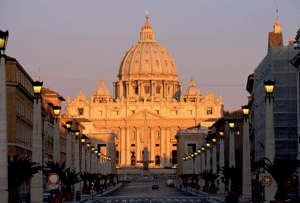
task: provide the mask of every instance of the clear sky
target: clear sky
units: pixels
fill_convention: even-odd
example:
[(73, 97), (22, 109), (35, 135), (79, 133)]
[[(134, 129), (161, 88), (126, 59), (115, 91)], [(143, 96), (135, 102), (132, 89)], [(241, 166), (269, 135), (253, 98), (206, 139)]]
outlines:
[(235, 110), (246, 104), (248, 94), (246, 90), (247, 76), (251, 74), (265, 56), (267, 52), (268, 40), (268, 32), (273, 30), (273, 26), (276, 20), (276, 10), (278, 6), (278, 17), (283, 34), (284, 44), (287, 45), (291, 36), (295, 36), (297, 31), (300, 27), (300, 0), (294, 0), (163, 0), (139, 1), (135, 0), (127, 1), (123, 0), (115, 1), (89, 0), (83, 1), (69, 0), (33, 1), (29, 0), (11, 1), (1, 0), (0, 5), (0, 30), (9, 30), (9, 37), (6, 54), (17, 59), (26, 71), (36, 80), (39, 68), (44, 86), (57, 92), (67, 99), (68, 94), (73, 100), (80, 90), (88, 99), (97, 86), (101, 77), (113, 96), (113, 81), (117, 81), (117, 73), (120, 61), (127, 50), (139, 41), (141, 28), (145, 22), (145, 11), (149, 10), (149, 20), (155, 32), (155, 40), (169, 51), (173, 58), (177, 67), (179, 81), (183, 83), (182, 92), (187, 87), (192, 76), (204, 96), (209, 89), (217, 97), (221, 94), (226, 110)]

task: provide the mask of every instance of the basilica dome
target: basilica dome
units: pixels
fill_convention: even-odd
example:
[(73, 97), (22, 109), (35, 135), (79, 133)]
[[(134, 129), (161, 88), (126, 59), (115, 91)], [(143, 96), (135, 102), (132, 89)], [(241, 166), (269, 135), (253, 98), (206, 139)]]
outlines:
[(177, 80), (177, 71), (175, 63), (170, 53), (161, 45), (157, 43), (154, 39), (154, 34), (152, 26), (149, 25), (148, 14), (146, 17), (146, 22), (144, 26), (142, 26), (142, 30), (140, 34), (140, 39), (138, 43), (133, 46), (126, 52), (121, 61), (119, 66), (118, 75), (119, 80), (136, 80), (145, 79), (147, 80), (152, 79), (173, 80)]
[(199, 95), (200, 97), (201, 93), (201, 92), (199, 88), (195, 86), (194, 80), (192, 77), (190, 83), (189, 87), (186, 88), (183, 94), (183, 96), (197, 96)]
[(101, 78), (99, 82), (99, 86), (96, 88), (95, 89), (93, 92), (93, 96), (96, 97), (104, 97), (108, 96), (109, 97), (111, 96), (109, 90), (104, 86), (104, 82), (102, 78)]

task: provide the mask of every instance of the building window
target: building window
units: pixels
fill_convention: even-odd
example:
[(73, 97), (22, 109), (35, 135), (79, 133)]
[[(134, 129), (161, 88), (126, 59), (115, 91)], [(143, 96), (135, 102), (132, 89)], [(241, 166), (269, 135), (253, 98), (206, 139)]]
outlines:
[(210, 108), (207, 108), (207, 113), (208, 115), (212, 115), (213, 112), (212, 109), (213, 111), (212, 107), (208, 107)]
[(192, 115), (192, 110), (188, 110), (188, 115)]
[(177, 163), (177, 151), (176, 150), (172, 150), (172, 165), (178, 164)]
[(160, 158), (157, 154), (157, 156), (155, 156), (155, 165), (160, 165)]
[(145, 87), (145, 94), (149, 94), (150, 90), (150, 88), (149, 87)]
[(132, 132), (131, 135), (131, 140), (135, 140), (135, 132)]
[(118, 111), (112, 111), (112, 114), (113, 116), (118, 115)]
[(98, 111), (98, 116), (101, 116), (102, 115), (102, 111)]
[(159, 144), (154, 145), (157, 147), (159, 147)]
[(177, 110), (172, 110), (171, 113), (171, 115), (177, 115)]
[(156, 87), (156, 94), (160, 94), (160, 90), (161, 88), (160, 87)]
[(155, 110), (156, 114), (160, 115), (159, 114), (159, 110)]
[(157, 131), (156, 134), (156, 140), (159, 140), (159, 131)]
[(131, 110), (131, 115), (136, 113), (135, 112), (134, 110)]
[(131, 144), (131, 147), (135, 147), (135, 144)]
[(177, 144), (173, 144), (173, 146), (177, 146)]
[(82, 108), (78, 108), (78, 115), (84, 115), (84, 109)]

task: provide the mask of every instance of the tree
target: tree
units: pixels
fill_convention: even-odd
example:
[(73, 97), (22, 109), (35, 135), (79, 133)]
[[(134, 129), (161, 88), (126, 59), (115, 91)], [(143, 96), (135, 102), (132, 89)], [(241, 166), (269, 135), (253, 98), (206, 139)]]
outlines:
[(224, 177), (222, 178), (229, 180), (231, 180), (231, 192), (238, 192), (238, 188), (242, 181), (242, 172), (241, 168), (237, 167), (232, 167), (234, 166), (228, 167), (230, 166), (225, 166), (220, 169), (220, 171), (222, 171)]
[(216, 179), (217, 179), (219, 175), (217, 175), (217, 173), (214, 174), (211, 169), (208, 174), (209, 181), (211, 182), (211, 187), (214, 188), (215, 188), (215, 183), (214, 183)]
[(80, 177), (83, 182), (83, 188), (88, 188), (87, 181), (88, 181), (90, 177), (90, 173), (84, 172), (85, 173), (81, 173), (80, 176)]
[(275, 200), (284, 200), (288, 198), (286, 188), (285, 190), (284, 184), (286, 183), (293, 178), (293, 173), (298, 169), (300, 162), (296, 160), (291, 160), (291, 158), (289, 157), (285, 159), (279, 159), (275, 156), (272, 163), (268, 158), (265, 158), (265, 168), (275, 180), (278, 186), (277, 191), (275, 195)]
[(24, 158), (19, 158), (19, 155), (15, 155), (11, 160), (8, 156), (8, 182), (9, 198), (9, 202), (13, 202), (18, 201), (18, 188), (25, 182), (31, 178), (35, 174), (39, 172), (42, 168), (36, 162), (32, 162), (29, 160), (29, 156)]
[(205, 181), (205, 186), (208, 186), (209, 184), (210, 178), (208, 170), (205, 170), (201, 173), (200, 174), (203, 180), (204, 178)]
[(65, 174), (65, 164), (66, 164), (65, 162), (61, 163), (59, 161), (55, 162), (53, 161), (50, 161), (46, 162), (47, 167), (51, 168), (51, 173), (56, 173), (59, 177), (61, 180), (62, 178)]
[(79, 175), (80, 173), (75, 170), (72, 170), (71, 172), (70, 168), (67, 168), (65, 171), (65, 173), (62, 178), (62, 183), (66, 186), (65, 191), (66, 192), (71, 192), (71, 186), (79, 182), (80, 182)]

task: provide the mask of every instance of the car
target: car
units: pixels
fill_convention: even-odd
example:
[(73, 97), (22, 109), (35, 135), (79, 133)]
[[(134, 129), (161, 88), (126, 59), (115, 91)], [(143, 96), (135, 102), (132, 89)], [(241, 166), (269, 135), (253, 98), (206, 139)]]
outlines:
[(50, 201), (50, 197), (52, 194), (52, 190), (50, 189), (44, 189), (43, 192), (43, 202), (49, 202)]
[(153, 185), (152, 186), (152, 190), (156, 189), (159, 190), (159, 186), (155, 184)]

